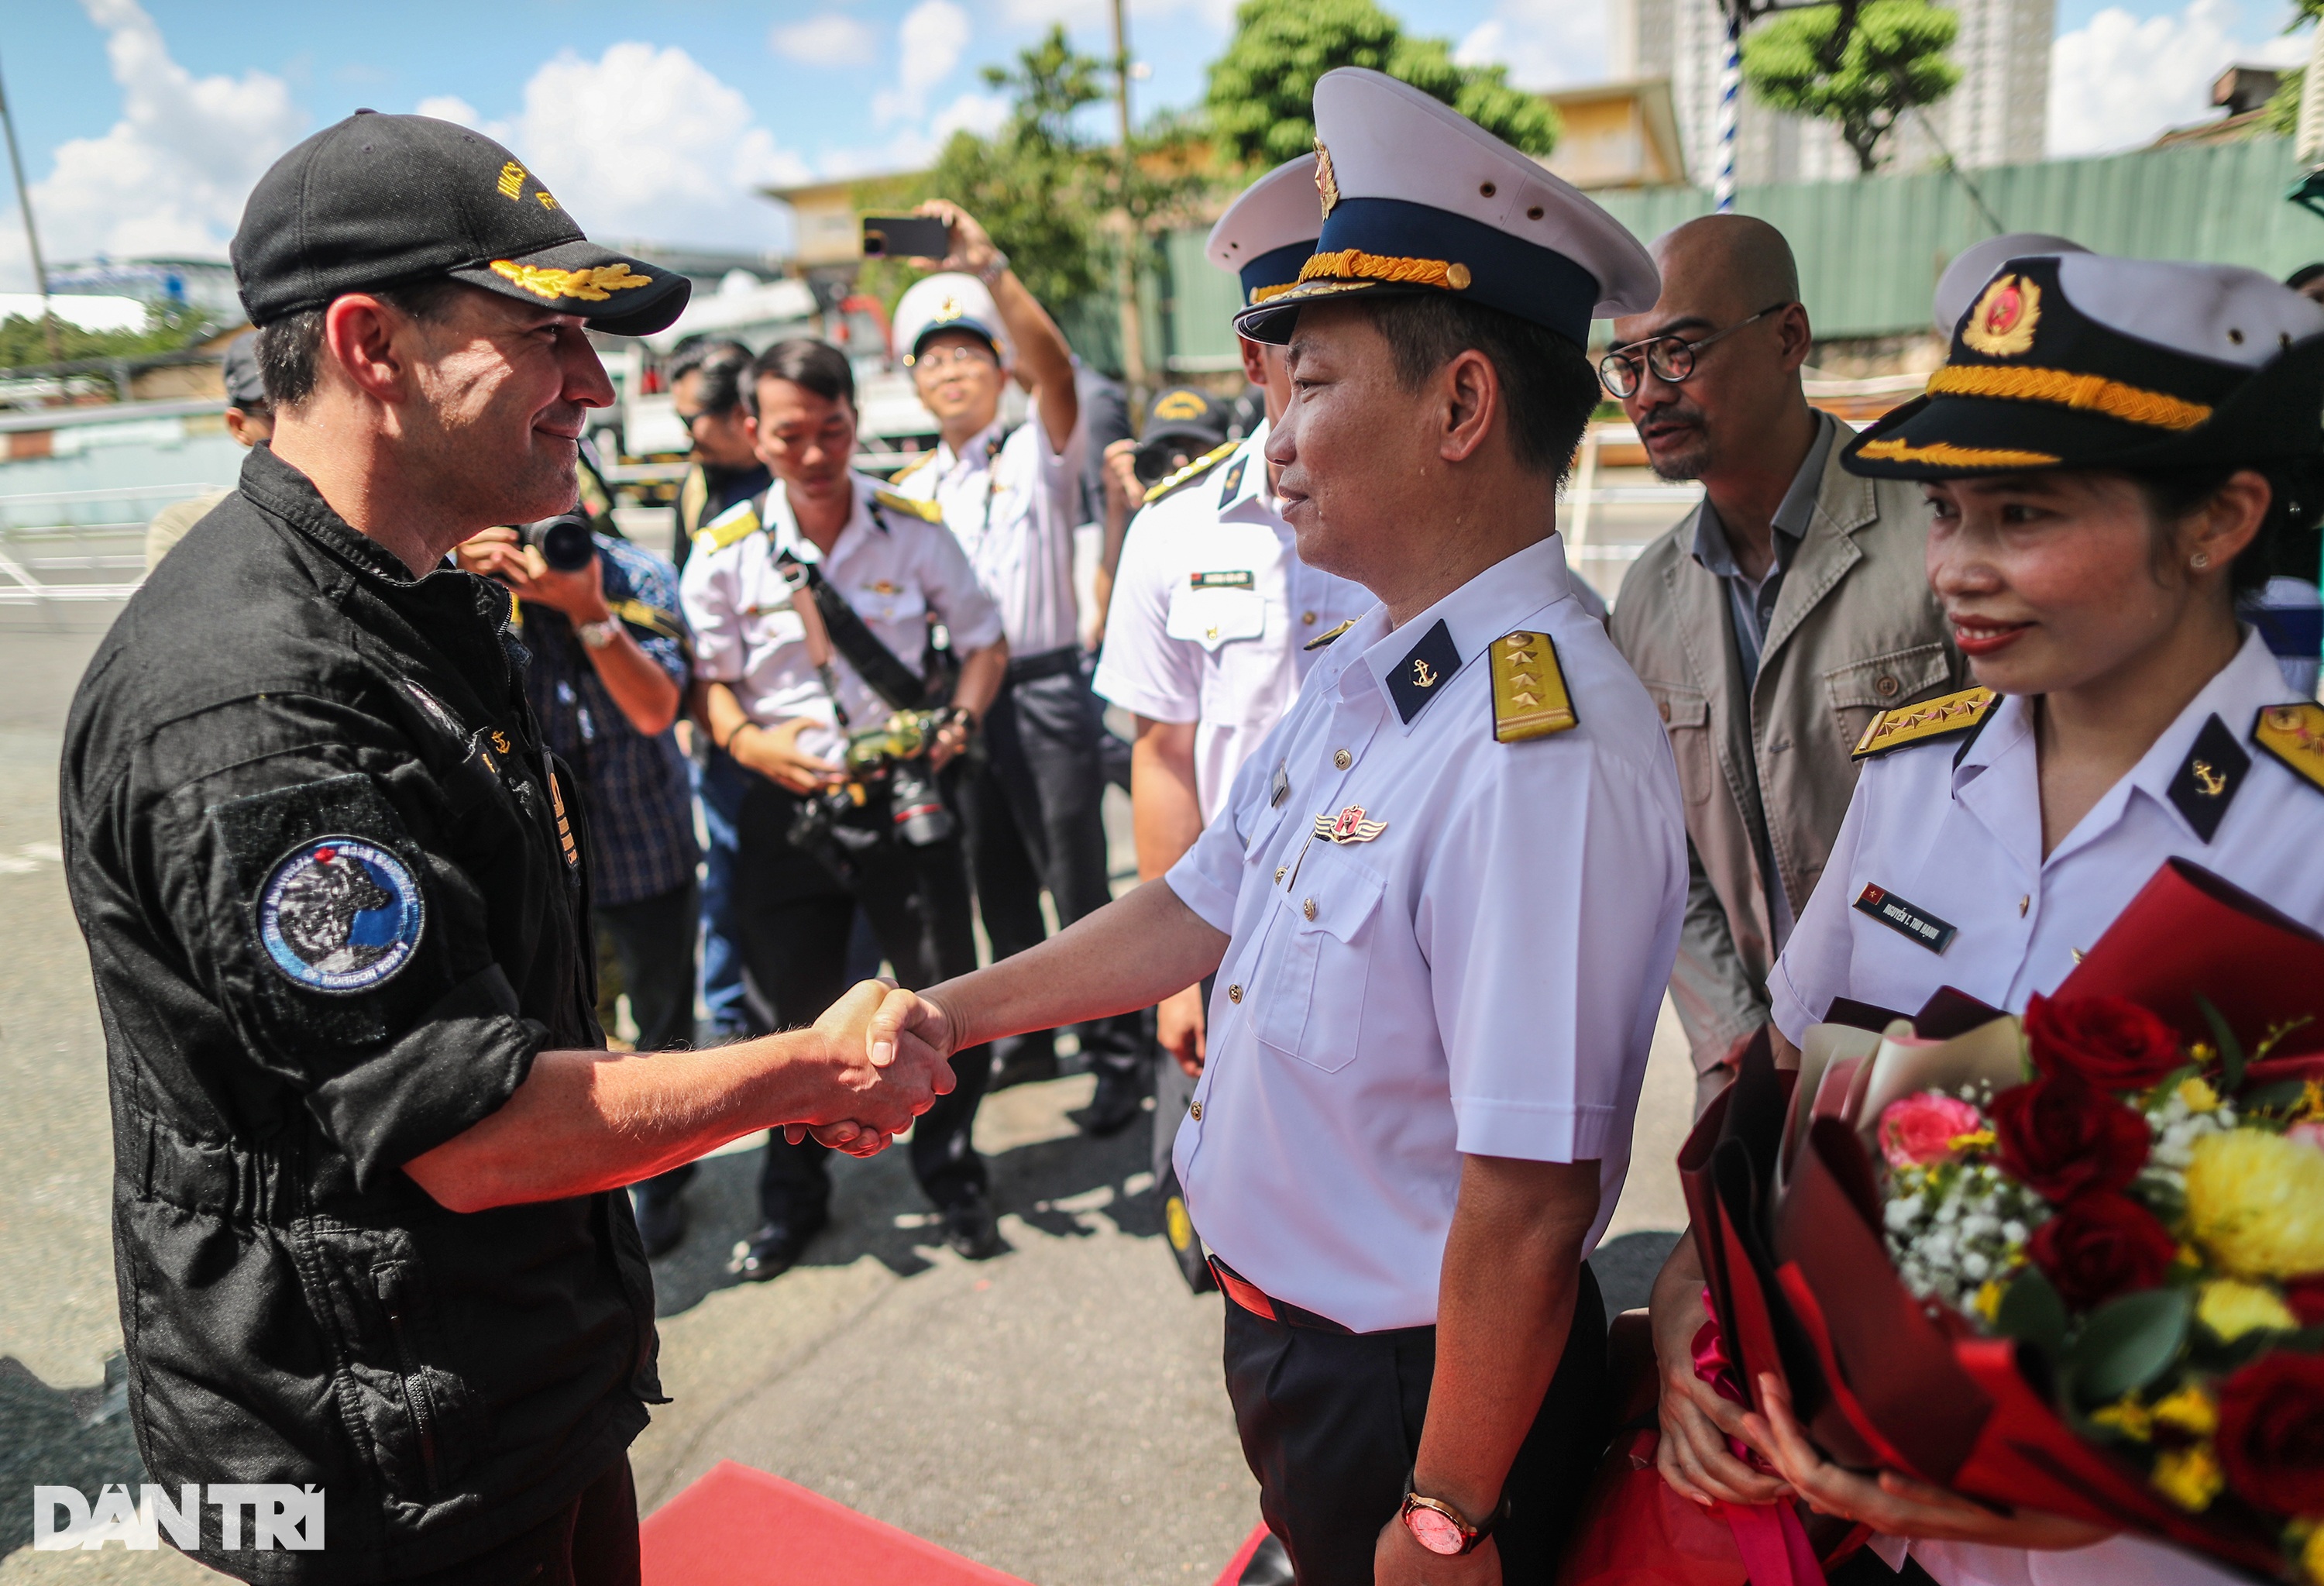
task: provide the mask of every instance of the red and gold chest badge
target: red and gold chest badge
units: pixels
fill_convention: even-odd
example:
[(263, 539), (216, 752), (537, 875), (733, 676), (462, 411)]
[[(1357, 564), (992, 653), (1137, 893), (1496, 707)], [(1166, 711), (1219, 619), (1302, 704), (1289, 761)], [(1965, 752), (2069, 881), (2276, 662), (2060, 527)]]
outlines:
[(1974, 306), (1961, 329), (1961, 341), (1971, 349), (1990, 357), (2019, 356), (2031, 349), (2041, 316), (2041, 290), (2037, 284), (2019, 274), (2001, 275), (1989, 284)]
[(1313, 834), (1338, 844), (1356, 844), (1371, 841), (1384, 832), (1387, 822), (1368, 820), (1363, 806), (1350, 804), (1334, 816), (1320, 814), (1314, 817)]

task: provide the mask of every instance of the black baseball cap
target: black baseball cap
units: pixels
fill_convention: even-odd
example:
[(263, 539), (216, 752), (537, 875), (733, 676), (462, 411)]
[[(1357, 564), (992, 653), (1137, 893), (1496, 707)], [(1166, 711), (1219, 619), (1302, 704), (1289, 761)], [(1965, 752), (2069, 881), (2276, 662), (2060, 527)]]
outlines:
[(468, 129), (431, 117), (361, 111), (301, 142), (271, 168), (254, 188), (230, 249), (242, 301), (254, 325), (263, 326), (345, 294), (447, 276), (524, 302), (587, 318), (594, 328), (615, 335), (642, 336), (665, 328), (683, 310), (692, 290), (687, 277), (594, 244), (530, 170), (496, 142)]

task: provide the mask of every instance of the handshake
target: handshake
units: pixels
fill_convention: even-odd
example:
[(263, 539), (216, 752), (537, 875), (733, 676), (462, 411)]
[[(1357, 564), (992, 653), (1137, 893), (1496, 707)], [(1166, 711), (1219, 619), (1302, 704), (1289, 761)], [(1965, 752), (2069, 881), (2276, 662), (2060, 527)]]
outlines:
[(820, 1143), (854, 1157), (874, 1156), (956, 1083), (948, 1059), (960, 1044), (952, 1017), (936, 1001), (881, 980), (861, 982), (823, 1014), (813, 1028), (812, 1085), (793, 1121), (783, 1126), (786, 1138), (794, 1145), (811, 1136)]

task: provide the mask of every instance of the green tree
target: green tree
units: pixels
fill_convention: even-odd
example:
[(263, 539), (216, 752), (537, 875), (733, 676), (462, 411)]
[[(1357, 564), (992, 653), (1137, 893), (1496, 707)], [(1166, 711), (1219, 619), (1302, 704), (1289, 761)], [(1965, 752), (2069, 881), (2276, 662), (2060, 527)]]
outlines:
[(2277, 89), (2265, 105), (2259, 130), (2268, 134), (2290, 138), (2296, 135), (2304, 79), (2304, 68), (2292, 68), (2282, 74)]
[(1865, 0), (1849, 27), (1837, 8), (1822, 6), (1780, 14), (1745, 38), (1742, 73), (1757, 98), (1775, 109), (1833, 121), (1856, 157), (1862, 175), (1877, 170), (1881, 159), (1880, 144), (1907, 110), (1937, 103), (1957, 86), (1962, 73), (1945, 55), (1958, 33), (1957, 14), (1921, 0)]
[[(93, 332), (60, 318), (58, 326), (60, 350), (67, 362), (177, 351), (216, 328), (198, 309), (149, 304), (145, 327), (136, 330)], [(51, 361), (42, 324), (37, 316), (11, 315), (0, 321), (0, 369), (44, 366)]]
[(1210, 67), (1205, 107), (1220, 160), (1231, 167), (1272, 166), (1313, 149), (1312, 102), (1315, 81), (1327, 71), (1347, 65), (1378, 69), (1419, 88), (1528, 153), (1543, 156), (1553, 149), (1562, 128), (1555, 112), (1543, 98), (1508, 86), (1503, 68), (1464, 66), (1453, 60), (1443, 40), (1405, 37), (1397, 21), (1371, 0), (1243, 0), (1227, 51)]

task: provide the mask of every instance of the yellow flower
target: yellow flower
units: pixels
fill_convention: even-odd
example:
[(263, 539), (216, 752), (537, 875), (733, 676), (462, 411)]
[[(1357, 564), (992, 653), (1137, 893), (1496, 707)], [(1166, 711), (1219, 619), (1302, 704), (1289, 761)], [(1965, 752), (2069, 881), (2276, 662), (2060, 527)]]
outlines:
[(2176, 1087), (2175, 1094), (2191, 1113), (2206, 1113), (2218, 1110), (2221, 1100), (2206, 1080), (2200, 1076), (2190, 1076)]
[(2324, 1526), (2319, 1526), (2309, 1533), (2301, 1551), (2301, 1563), (2310, 1579), (2319, 1586), (2324, 1586)]
[(1997, 1320), (1999, 1305), (2005, 1292), (2004, 1285), (1997, 1279), (1988, 1279), (1979, 1288), (1972, 1298), (1971, 1305), (1976, 1313), (1989, 1325)]
[(2245, 1129), (2204, 1136), (2194, 1143), (2185, 1181), (2188, 1231), (2229, 1272), (2245, 1277), (2286, 1277), (2324, 1269), (2324, 1151), (2258, 1130)]
[(2153, 1422), (2200, 1438), (2209, 1438), (2217, 1430), (2218, 1414), (2215, 1403), (2200, 1387), (2190, 1383), (2152, 1406)]
[(2151, 1438), (2153, 1415), (2134, 1392), (2113, 1403), (2092, 1412), (2089, 1418), (2093, 1424), (2111, 1428), (2135, 1441), (2147, 1442)]
[(2150, 1478), (2152, 1485), (2169, 1500), (2188, 1512), (2200, 1513), (2211, 1504), (2224, 1488), (2224, 1478), (2213, 1451), (2209, 1443), (2199, 1443), (2181, 1449), (2164, 1451), (2158, 1455)]
[(2202, 1285), (2195, 1312), (2199, 1319), (2223, 1340), (2231, 1342), (2253, 1331), (2264, 1329), (2291, 1331), (2299, 1327), (2298, 1318), (2274, 1292), (2262, 1286), (2234, 1279), (2218, 1279)]

